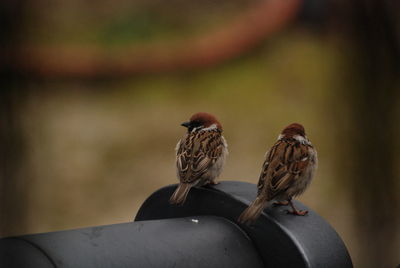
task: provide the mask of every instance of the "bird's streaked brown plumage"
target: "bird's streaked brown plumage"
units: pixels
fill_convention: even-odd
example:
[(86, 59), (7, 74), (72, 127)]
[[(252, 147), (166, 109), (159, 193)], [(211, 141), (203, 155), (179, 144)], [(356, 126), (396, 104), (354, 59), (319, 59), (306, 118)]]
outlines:
[(256, 200), (239, 216), (239, 221), (243, 223), (255, 221), (259, 216), (270, 200), (287, 201), (290, 206), (294, 209), (290, 212), (297, 215), (304, 215), (306, 212), (296, 210), (291, 202), (292, 198), (302, 194), (310, 183), (317, 165), (317, 155), (316, 151), (307, 138), (303, 126), (299, 124), (294, 123), (285, 128), (279, 136), (277, 141), (268, 152), (264, 161), (258, 184), (258, 191)]
[(188, 193), (191, 187), (204, 185), (210, 183), (216, 183), (216, 178), (220, 175), (227, 153), (227, 145), (222, 133), (222, 129), (221, 125), (213, 115), (206, 113), (197, 113), (192, 116), (189, 122), (181, 124), (189, 129), (185, 136), (177, 143), (176, 154), (176, 161), (177, 173), (180, 183), (178, 187), (170, 199), (170, 203), (175, 204), (181, 204), (185, 202)]

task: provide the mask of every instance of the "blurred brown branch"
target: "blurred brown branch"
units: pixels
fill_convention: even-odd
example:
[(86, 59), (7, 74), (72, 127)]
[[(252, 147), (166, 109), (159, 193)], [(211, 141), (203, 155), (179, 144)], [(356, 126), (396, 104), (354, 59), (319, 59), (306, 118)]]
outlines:
[(209, 34), (176, 44), (169, 43), (143, 46), (134, 46), (116, 54), (112, 54), (106, 50), (95, 47), (37, 47), (25, 45), (17, 49), (12, 60), (16, 68), (30, 75), (46, 77), (63, 77), (84, 78), (107, 77), (118, 77), (139, 74), (153, 73), (186, 69), (195, 69), (214, 65), (236, 57), (246, 52), (274, 33), (280, 30), (292, 20), (294, 19), (300, 8), (302, 0), (260, 0), (230, 24)]
[(363, 258), (362, 267), (390, 267), (395, 265), (398, 260), (398, 250), (396, 250), (396, 235), (399, 231), (399, 218), (397, 212), (400, 207), (400, 200), (398, 196), (398, 182), (396, 148), (398, 144), (398, 116), (396, 112), (399, 98), (400, 56), (399, 21), (395, 1), (370, 0), (366, 1), (355, 0), (351, 2), (346, 1), (342, 13), (348, 15), (344, 22), (344, 31), (351, 42), (352, 56), (348, 63), (349, 68), (348, 76), (343, 94), (348, 97), (347, 101), (352, 110), (351, 121), (353, 131), (344, 138), (348, 145), (341, 156), (350, 152), (349, 156), (345, 156), (345, 162), (351, 163), (345, 173), (346, 180), (344, 183), (350, 188), (350, 194), (355, 213), (356, 231), (358, 235), (359, 245)]
[[(29, 179), (22, 175), (25, 161), (25, 137), (22, 130), (21, 110), (19, 109), (24, 105), (26, 92), (23, 86), (23, 77), (11, 66), (11, 62), (1, 59), (0, 70), (0, 179), (0, 236), (7, 232), (10, 234), (24, 232), (27, 225), (28, 209)], [(11, 50), (14, 45), (19, 43), (22, 30), (20, 20), (25, 14), (25, 0), (17, 0), (15, 1), (4, 1), (0, 2), (0, 20), (2, 26), (0, 30), (0, 49), (3, 51)]]

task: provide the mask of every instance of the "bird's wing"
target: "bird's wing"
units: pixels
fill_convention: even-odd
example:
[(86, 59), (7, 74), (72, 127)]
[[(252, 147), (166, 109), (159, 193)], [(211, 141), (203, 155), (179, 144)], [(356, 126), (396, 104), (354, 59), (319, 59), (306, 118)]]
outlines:
[(302, 175), (311, 161), (309, 153), (309, 149), (310, 145), (306, 145), (296, 141), (277, 141), (274, 145), (268, 153), (267, 153), (265, 162), (264, 162), (258, 185), (258, 194), (262, 193), (266, 194), (267, 200), (271, 200), (283, 193)]
[(201, 178), (224, 152), (225, 148), (225, 144), (222, 136), (220, 132), (215, 130), (201, 131), (187, 134), (178, 144), (177, 156), (176, 160), (178, 173), (181, 182), (186, 183), (191, 183)]

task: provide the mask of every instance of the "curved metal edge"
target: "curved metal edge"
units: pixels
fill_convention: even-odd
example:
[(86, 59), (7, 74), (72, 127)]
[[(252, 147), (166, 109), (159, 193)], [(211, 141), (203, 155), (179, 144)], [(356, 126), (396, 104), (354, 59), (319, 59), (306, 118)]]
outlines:
[(58, 267), (57, 266), (53, 259), (48, 255), (46, 251), (37, 245), (38, 244), (33, 243), (30, 241), (21, 237), (15, 237), (12, 239), (16, 239), (22, 241), (23, 241), (29, 244), (35, 248), (43, 254), (49, 261), (54, 267)]
[[(20, 237), (8, 237), (0, 239), (0, 252), (1, 250), (0, 264), (10, 268), (13, 267), (27, 267), (25, 268), (34, 267), (57, 267), (57, 266), (51, 257), (44, 250), (34, 243)], [(6, 249), (3, 248), (5, 245)], [(9, 251), (7, 255), (7, 250)]]
[[(309, 258), (308, 257), (302, 247), (301, 244), (296, 237), (292, 234), (290, 230), (283, 225), (273, 217), (267, 213), (267, 207), (262, 213), (259, 217), (264, 217), (273, 222), (287, 235), (288, 235), (296, 246), (303, 258), (308, 267), (311, 267)], [(223, 189), (218, 189), (218, 184), (214, 189), (220, 192), (227, 194), (236, 201), (245, 203), (247, 206), (251, 204), (252, 200), (254, 200), (255, 199), (250, 200), (242, 195), (232, 192), (232, 193), (221, 190)], [(238, 181), (228, 181), (234, 183)], [(298, 201), (294, 200), (294, 203), (298, 203)], [(249, 185), (253, 186), (252, 184), (248, 183)], [(237, 223), (241, 225), (243, 224)], [(244, 226), (248, 227), (247, 225)]]
[[(343, 257), (346, 261), (346, 265), (341, 267), (353, 267), (351, 257), (342, 239), (333, 227), (317, 213), (300, 202), (301, 201), (293, 200), (296, 207), (302, 210), (308, 210), (308, 214), (303, 217), (285, 214), (286, 206), (276, 207), (270, 205), (262, 212), (262, 216), (274, 222), (278, 226), (279, 226), (284, 233), (290, 237), (303, 257), (308, 267), (321, 267), (322, 263), (316, 263), (304, 249), (306, 248), (303, 239), (297, 235), (290, 226), (287, 225), (288, 221), (281, 221), (284, 219), (292, 218), (291, 222), (298, 220), (308, 219), (308, 217), (312, 217), (312, 221), (317, 223), (321, 226), (325, 227), (325, 231), (330, 232), (331, 238), (336, 240), (338, 244), (344, 251)], [(213, 186), (213, 189), (227, 194), (232, 198), (240, 202), (244, 202), (248, 206), (255, 198), (257, 189), (256, 185), (249, 183), (237, 181), (225, 181), (226, 184)], [(237, 188), (241, 187), (239, 189), (246, 188), (241, 191), (237, 192)]]
[[(237, 218), (256, 196), (256, 185), (238, 181), (224, 181), (217, 185), (197, 188), (192, 189), (185, 204), (181, 206), (170, 205), (168, 201), (169, 197), (176, 188), (176, 184), (164, 187), (156, 191), (143, 203), (136, 216), (135, 221), (155, 219), (203, 215), (213, 215), (223, 217), (237, 224), (253, 240), (259, 253), (263, 258), (266, 266), (274, 265), (288, 254), (283, 254), (282, 250), (271, 248), (272, 244), (268, 244), (269, 238), (275, 237), (277, 247), (284, 244), (292, 255), (287, 263), (295, 263), (299, 267), (317, 267), (321, 265), (321, 255), (331, 255), (325, 249), (330, 250), (324, 243), (332, 243), (337, 247), (336, 258), (329, 267), (335, 267), (335, 263), (340, 263), (341, 267), (352, 267), (351, 258), (342, 240), (333, 228), (321, 217), (298, 201), (294, 201), (297, 208), (309, 210), (309, 215), (302, 217), (285, 214), (285, 207), (267, 207), (257, 221), (252, 225), (248, 226), (237, 222)], [(313, 228), (322, 232), (324, 238), (331, 241), (320, 241), (318, 235), (310, 234)], [(276, 251), (268, 253), (266, 249)], [(275, 261), (270, 259), (276, 257)], [(278, 256), (273, 256), (275, 252)]]
[[(257, 222), (250, 226), (240, 224), (236, 221), (240, 214), (247, 206), (252, 198), (253, 191), (245, 188), (254, 185), (245, 183), (224, 181), (220, 183), (217, 187), (208, 187), (192, 188), (184, 205), (178, 206), (169, 204), (168, 199), (175, 189), (177, 185), (170, 185), (162, 188), (150, 196), (143, 204), (136, 216), (135, 221), (205, 215), (213, 215), (223, 217), (236, 224), (249, 236), (263, 260), (265, 267), (285, 267), (293, 265), (297, 267), (309, 267), (307, 260), (298, 248), (294, 245), (293, 240), (286, 232), (267, 215), (263, 214)], [(275, 244), (270, 243), (272, 236)], [(287, 257), (287, 252), (290, 252), (290, 257)], [(247, 200), (246, 204), (241, 200)], [(238, 191), (243, 193), (238, 195)], [(285, 248), (284, 253), (282, 248)]]
[[(98, 226), (79, 229), (29, 235), (8, 239), (0, 240), (0, 266), (3, 252), (5, 261), (9, 261), (7, 267), (11, 268), (50, 267), (177, 267), (197, 268), (204, 267), (264, 267), (262, 259), (258, 254), (252, 241), (242, 229), (234, 223), (222, 217), (214, 216), (197, 216), (193, 217), (175, 218)], [(56, 265), (50, 265), (46, 257), (53, 259)], [(21, 255), (24, 259), (21, 265)], [(41, 265), (37, 263), (45, 263), (48, 265)]]

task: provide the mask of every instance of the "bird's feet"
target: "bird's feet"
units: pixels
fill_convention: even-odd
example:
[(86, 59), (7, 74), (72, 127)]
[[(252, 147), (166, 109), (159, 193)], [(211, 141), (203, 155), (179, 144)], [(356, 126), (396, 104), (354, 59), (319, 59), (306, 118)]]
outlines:
[(287, 213), (290, 214), (296, 215), (299, 216), (303, 216), (307, 214), (309, 212), (306, 210), (298, 210), (295, 208), (293, 203), (291, 199), (287, 201), (289, 202), (287, 203), (291, 206), (292, 210), (290, 212), (288, 209)]
[(278, 202), (274, 202), (273, 205), (276, 206), (285, 206), (289, 205), (289, 202), (287, 201), (276, 201)]
[(208, 181), (202, 185), (203, 187), (208, 188), (213, 188), (213, 186), (217, 185), (220, 183), (216, 181)]
[(309, 212), (306, 210), (287, 210), (287, 213), (290, 214), (299, 216), (303, 216), (307, 214)]

